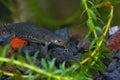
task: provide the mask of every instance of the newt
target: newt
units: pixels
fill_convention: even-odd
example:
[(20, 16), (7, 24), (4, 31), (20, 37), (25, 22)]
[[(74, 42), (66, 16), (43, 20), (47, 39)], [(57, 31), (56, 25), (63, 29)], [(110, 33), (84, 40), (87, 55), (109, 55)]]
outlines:
[(62, 46), (65, 46), (66, 42), (66, 40), (62, 37), (55, 34), (48, 30), (43, 28), (30, 23), (24, 22), (20, 23), (16, 23), (12, 24), (2, 25), (0, 27), (0, 34), (3, 34), (8, 32), (12, 35), (13, 39), (14, 37), (18, 37), (25, 40), (37, 43), (40, 43), (48, 45), (51, 43)]

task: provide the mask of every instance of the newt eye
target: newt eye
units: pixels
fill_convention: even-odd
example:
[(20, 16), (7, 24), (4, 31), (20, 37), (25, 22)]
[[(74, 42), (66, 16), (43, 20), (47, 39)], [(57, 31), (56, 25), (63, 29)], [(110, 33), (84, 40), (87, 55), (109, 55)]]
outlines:
[(63, 41), (59, 40), (55, 40), (54, 42), (57, 43), (61, 43)]
[(57, 43), (59, 41), (56, 40), (53, 42)]
[(59, 40), (55, 40), (54, 43), (58, 45), (64, 45), (65, 43), (65, 41)]
[(55, 43), (59, 43), (63, 41), (57, 40), (55, 40)]

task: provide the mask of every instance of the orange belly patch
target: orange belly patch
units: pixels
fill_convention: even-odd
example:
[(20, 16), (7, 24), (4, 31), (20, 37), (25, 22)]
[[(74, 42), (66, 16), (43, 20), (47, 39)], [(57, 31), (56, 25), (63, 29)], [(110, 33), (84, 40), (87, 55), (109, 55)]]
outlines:
[(15, 50), (19, 50), (17, 49), (20, 48), (22, 46), (26, 46), (28, 43), (29, 42), (25, 40), (18, 37), (14, 37), (10, 43), (11, 47)]

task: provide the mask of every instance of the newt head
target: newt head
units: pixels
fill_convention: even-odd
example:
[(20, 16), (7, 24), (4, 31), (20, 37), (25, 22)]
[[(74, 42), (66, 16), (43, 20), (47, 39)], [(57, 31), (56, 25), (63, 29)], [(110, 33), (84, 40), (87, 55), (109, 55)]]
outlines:
[(66, 45), (67, 41), (64, 37), (60, 36), (55, 35), (57, 36), (52, 37), (51, 42), (52, 43), (57, 45), (64, 46)]
[(58, 45), (61, 46), (65, 46), (67, 42), (66, 39), (63, 38), (63, 37), (56, 35), (58, 36), (54, 35), (47, 35), (39, 39), (39, 42), (47, 45), (52, 44)]
[(48, 37), (48, 35), (44, 37), (45, 38), (41, 40), (43, 44), (44, 43), (46, 42), (47, 44), (51, 44), (50, 43), (62, 46), (65, 46), (67, 42), (66, 38), (65, 40), (64, 37), (56, 35), (49, 35)]

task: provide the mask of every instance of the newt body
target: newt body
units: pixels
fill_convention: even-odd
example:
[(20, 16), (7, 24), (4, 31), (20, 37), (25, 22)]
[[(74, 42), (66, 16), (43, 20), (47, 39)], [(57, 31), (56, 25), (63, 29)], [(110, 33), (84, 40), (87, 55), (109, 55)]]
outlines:
[(3, 33), (10, 32), (14, 38), (16, 36), (22, 39), (24, 39), (28, 41), (31, 41), (37, 43), (43, 43), (49, 45), (51, 43), (64, 46), (66, 42), (66, 41), (63, 37), (56, 35), (48, 30), (32, 24), (28, 23), (14, 23), (16, 24), (12, 24), (4, 25), (0, 26), (0, 34), (5, 34)]

